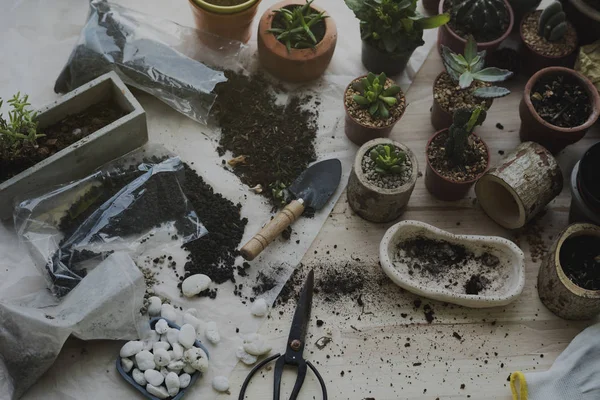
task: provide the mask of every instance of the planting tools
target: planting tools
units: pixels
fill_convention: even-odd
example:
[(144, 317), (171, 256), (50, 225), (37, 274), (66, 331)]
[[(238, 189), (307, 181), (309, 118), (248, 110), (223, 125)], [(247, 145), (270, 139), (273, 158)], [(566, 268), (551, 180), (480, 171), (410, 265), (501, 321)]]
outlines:
[(306, 208), (317, 210), (321, 209), (327, 202), (336, 190), (341, 178), (341, 162), (337, 159), (330, 159), (315, 163), (301, 174), (288, 189), (295, 198), (280, 212), (258, 233), (239, 250), (246, 260), (253, 260), (280, 234), (300, 217)]
[(292, 366), (297, 368), (297, 378), (289, 400), (296, 400), (303, 384), (305, 379), (308, 367), (314, 372), (321, 386), (323, 396), (323, 400), (327, 400), (327, 392), (324, 380), (316, 368), (310, 361), (304, 360), (302, 355), (305, 347), (305, 339), (310, 318), (312, 304), (314, 281), (314, 271), (311, 270), (308, 275), (304, 286), (301, 292), (296, 310), (293, 319), (285, 354), (281, 355), (279, 353), (267, 358), (255, 366), (250, 372), (243, 384), (239, 396), (239, 400), (245, 399), (245, 392), (250, 381), (255, 374), (266, 365), (272, 361), (277, 360), (275, 365), (274, 374), (274, 400), (280, 400), (281, 383), (283, 372), (285, 366)]

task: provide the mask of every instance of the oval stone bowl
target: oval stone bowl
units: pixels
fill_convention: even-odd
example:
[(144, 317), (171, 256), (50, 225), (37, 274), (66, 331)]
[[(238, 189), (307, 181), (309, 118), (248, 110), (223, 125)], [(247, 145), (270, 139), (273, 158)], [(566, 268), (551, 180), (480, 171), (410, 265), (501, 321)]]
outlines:
[[(456, 235), (419, 221), (406, 220), (390, 227), (380, 243), (380, 262), (383, 270), (394, 283), (411, 292), (427, 298), (473, 308), (484, 308), (508, 305), (521, 294), (524, 287), (525, 279), (524, 254), (518, 246), (505, 238), (490, 236)], [(399, 244), (419, 237), (446, 242), (452, 245), (462, 245), (475, 256), (462, 266), (454, 269), (455, 273), (465, 278), (470, 274), (481, 274), (490, 280), (488, 287), (477, 294), (467, 294), (463, 282), (455, 281), (454, 286), (446, 279), (453, 273), (447, 265), (438, 268), (448, 268), (448, 272), (443, 269), (437, 277), (430, 276), (426, 273), (416, 272), (421, 270), (410, 266), (409, 264), (416, 265), (412, 261), (406, 262), (406, 254), (400, 255)], [(494, 263), (485, 265), (479, 260), (493, 258)]]

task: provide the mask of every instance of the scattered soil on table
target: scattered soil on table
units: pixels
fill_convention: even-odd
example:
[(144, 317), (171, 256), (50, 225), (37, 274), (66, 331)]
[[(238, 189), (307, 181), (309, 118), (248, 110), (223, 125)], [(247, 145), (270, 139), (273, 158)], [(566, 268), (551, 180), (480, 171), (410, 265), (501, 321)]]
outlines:
[[(370, 151), (366, 152), (362, 160), (362, 170), (367, 180), (374, 185), (383, 189), (394, 189), (402, 186), (409, 182), (412, 175), (412, 163), (408, 154), (402, 166), (404, 170), (400, 173), (395, 173), (381, 174), (376, 171), (376, 163), (371, 159), (369, 154), (372, 149)], [(396, 147), (396, 150), (402, 152), (402, 149)]]
[[(485, 28), (474, 32), (471, 27), (461, 26), (456, 23), (454, 18), (451, 18), (447, 25), (459, 36), (466, 40), (469, 34), (472, 34), (478, 43), (483, 43), (493, 41), (499, 38), (507, 31), (510, 21), (508, 12), (506, 12), (502, 21), (499, 29), (487, 29)], [(460, 0), (446, 0), (444, 3), (444, 12), (451, 12), (451, 10), (456, 3), (460, 3)]]
[(581, 235), (568, 238), (564, 242), (560, 250), (560, 263), (564, 272), (572, 282), (583, 289), (596, 291), (600, 289), (600, 237), (588, 235)]
[(249, 0), (205, 0), (209, 3), (214, 5), (227, 7), (228, 6), (234, 6), (243, 4), (247, 2)]
[(513, 74), (506, 80), (509, 80), (519, 75), (520, 67), (520, 62), (521, 62), (519, 54), (517, 51), (511, 48), (506, 47), (501, 49), (500, 49), (493, 52), (487, 56), (486, 61), (486, 67), (494, 67), (511, 71)]
[(536, 263), (542, 259), (547, 253), (549, 249), (544, 237), (545, 232), (543, 219), (548, 211), (544, 210), (541, 212), (516, 233), (515, 242), (520, 248), (523, 237), (527, 241), (529, 248), (529, 252), (532, 262)]
[(259, 74), (247, 76), (228, 71), (224, 71), (229, 81), (217, 85), (214, 92), (218, 95), (212, 110), (221, 129), (221, 137), (217, 151), (221, 157), (230, 150), (234, 157), (245, 156), (244, 161), (236, 164), (233, 171), (243, 183), (251, 187), (262, 185), (262, 193), (277, 205), (281, 205), (281, 199), (275, 199), (269, 186), (282, 184), (287, 188), (310, 163), (316, 160), (314, 142), (318, 127), (318, 112), (315, 107), (310, 107), (314, 97), (290, 95), (286, 104), (279, 102), (278, 97), (288, 95), (282, 88), (271, 85), (265, 77)]
[(537, 11), (527, 15), (523, 21), (522, 30), (522, 36), (525, 43), (537, 53), (545, 56), (556, 57), (563, 57), (571, 53), (576, 50), (578, 43), (577, 34), (573, 25), (567, 21), (568, 28), (565, 34), (560, 40), (553, 42), (548, 41), (546, 38), (538, 34), (539, 20), (542, 10)]
[(478, 274), (474, 274), (476, 275), (472, 275), (465, 285), (465, 290), (466, 294), (473, 295), (477, 295), (481, 292), (486, 289), (486, 288), (489, 283), (488, 279)]
[(71, 115), (56, 123), (47, 127), (39, 129), (39, 133), (46, 135), (37, 140), (37, 147), (26, 143), (18, 152), (12, 151), (5, 151), (0, 148), (0, 183), (22, 172), (83, 138), (112, 123), (126, 114), (118, 105), (110, 101), (103, 101), (92, 106), (80, 113)]
[(551, 75), (541, 77), (533, 86), (531, 93), (531, 100), (534, 107), (539, 116), (551, 124), (560, 127), (570, 128), (579, 126), (584, 124), (590, 116), (592, 109), (590, 98), (584, 87), (573, 77), (569, 75)]
[[(317, 44), (321, 42), (325, 36), (326, 30), (326, 25), (324, 20), (317, 22), (317, 23), (311, 27), (311, 31), (314, 35), (317, 42)], [(283, 16), (278, 12), (273, 19), (272, 28), (281, 29), (286, 29), (286, 27)], [(293, 12), (295, 9), (302, 8), (302, 5), (291, 5), (283, 7)], [(285, 41), (279, 41), (285, 45)], [(291, 51), (294, 51), (293, 47)], [(311, 10), (315, 11), (314, 9)]]
[(457, 82), (454, 82), (448, 73), (444, 72), (440, 76), (436, 81), (434, 85), (434, 99), (436, 99), (442, 109), (451, 114), (457, 109), (464, 108), (474, 109), (475, 107), (480, 106), (486, 110), (490, 108), (492, 104), (492, 99), (487, 100), (475, 97), (472, 93), (478, 88), (491, 86), (492, 84), (475, 80), (469, 88), (461, 89)]
[(475, 180), (485, 172), (488, 166), (488, 156), (485, 145), (479, 136), (470, 135), (471, 144), (465, 151), (465, 161), (464, 165), (458, 165), (453, 163), (453, 161), (446, 156), (446, 143), (448, 139), (448, 131), (445, 131), (434, 138), (427, 150), (427, 156), (431, 167), (441, 175), (446, 178), (456, 182), (465, 182)]
[[(404, 94), (401, 90), (396, 96), (397, 102), (395, 106), (388, 107), (390, 116), (386, 119), (374, 118), (369, 112), (367, 108), (356, 103), (352, 98), (356, 95), (360, 95), (360, 93), (352, 88), (352, 84), (361, 80), (364, 77), (359, 77), (352, 81), (345, 93), (345, 104), (347, 112), (357, 121), (362, 125), (369, 127), (387, 127), (394, 124), (398, 120), (401, 118), (406, 108), (406, 99)], [(392, 79), (388, 78), (386, 82), (385, 88), (388, 88), (396, 83)]]

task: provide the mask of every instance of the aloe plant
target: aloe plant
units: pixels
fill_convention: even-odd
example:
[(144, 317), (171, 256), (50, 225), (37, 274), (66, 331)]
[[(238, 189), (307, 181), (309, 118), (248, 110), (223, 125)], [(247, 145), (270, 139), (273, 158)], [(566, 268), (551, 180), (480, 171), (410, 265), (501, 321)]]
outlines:
[(284, 28), (272, 28), (267, 30), (267, 32), (273, 33), (277, 39), (285, 44), (288, 52), (291, 52), (292, 49), (300, 49), (313, 48), (318, 42), (317, 38), (312, 30), (316, 24), (327, 18), (324, 12), (317, 12), (310, 6), (315, 0), (307, 0), (303, 6), (296, 7), (291, 10), (284, 7), (273, 11), (280, 16), (285, 26)]
[(466, 156), (466, 152), (469, 146), (469, 139), (475, 127), (483, 124), (486, 118), (487, 114), (483, 108), (478, 106), (473, 110), (462, 108), (455, 111), (453, 115), (453, 123), (449, 129), (449, 136), (445, 144), (446, 156), (456, 165), (464, 165)]
[[(469, 35), (465, 47), (465, 51), (464, 55), (454, 53), (447, 46), (442, 46), (442, 58), (444, 66), (447, 72), (454, 81), (458, 83), (461, 89), (465, 89), (470, 87), (474, 81), (491, 82), (502, 82), (514, 74), (510, 71), (493, 67), (484, 68), (485, 62), (486, 51), (477, 52), (477, 44), (473, 36)], [(482, 98), (496, 98), (508, 95), (511, 91), (502, 87), (491, 86), (478, 88), (473, 91), (474, 96)]]
[[(8, 114), (9, 120), (7, 121), (0, 113), (0, 144), (4, 143), (4, 145), (13, 148), (26, 142), (35, 145), (37, 139), (46, 135), (38, 133), (37, 128), (38, 124), (35, 120), (38, 113), (28, 109), (31, 103), (28, 103), (28, 95), (21, 96), (19, 91), (13, 98), (7, 101), (11, 108)], [(3, 102), (0, 97), (0, 110)]]
[(556, 42), (563, 38), (567, 31), (568, 27), (566, 20), (566, 15), (562, 8), (562, 4), (556, 0), (543, 10), (540, 16), (538, 26), (538, 34), (551, 42)]
[(387, 76), (383, 73), (376, 75), (370, 72), (365, 78), (353, 83), (352, 88), (361, 94), (353, 95), (353, 101), (359, 105), (368, 109), (370, 115), (376, 118), (386, 119), (390, 116), (389, 107), (393, 106), (398, 103), (396, 97), (402, 88), (394, 84), (386, 89), (385, 85), (387, 81)]
[(379, 145), (369, 151), (369, 156), (376, 166), (375, 171), (381, 175), (396, 174), (402, 173), (405, 169), (406, 154), (394, 146), (385, 144), (386, 145)]

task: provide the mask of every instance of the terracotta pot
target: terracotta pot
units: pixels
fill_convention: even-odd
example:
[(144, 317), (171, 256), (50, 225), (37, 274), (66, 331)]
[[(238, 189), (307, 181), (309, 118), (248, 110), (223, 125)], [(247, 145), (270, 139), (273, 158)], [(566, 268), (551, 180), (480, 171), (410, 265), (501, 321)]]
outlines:
[(517, 32), (520, 28), (520, 24), (525, 14), (536, 10), (540, 4), (542, 0), (508, 0), (511, 7), (513, 11), (514, 17), (513, 32)]
[(567, 277), (562, 268), (560, 261), (560, 252), (565, 241), (569, 238), (582, 235), (587, 235), (600, 237), (600, 227), (590, 224), (573, 224), (561, 233), (542, 262), (538, 277), (538, 292), (541, 301), (548, 309), (561, 318), (571, 320), (584, 320), (593, 318), (600, 313), (600, 291), (587, 290), (578, 286)]
[(439, 7), (440, 0), (423, 0), (422, 3), (425, 10), (431, 15), (436, 15), (440, 12), (438, 11)]
[[(301, 0), (284, 0), (269, 8), (261, 17), (258, 30), (258, 50), (259, 60), (263, 68), (276, 77), (289, 82), (303, 82), (313, 80), (322, 75), (327, 68), (333, 56), (337, 41), (337, 31), (335, 21), (330, 17), (325, 19), (325, 36), (313, 49), (293, 49), (289, 52), (284, 44), (277, 40), (274, 34), (267, 32), (271, 27), (275, 15), (274, 10), (291, 5), (302, 5), (306, 3)], [(320, 12), (325, 11), (314, 5), (310, 5), (313, 9)]]
[(571, 191), (572, 197), (569, 216), (569, 222), (589, 222), (600, 226), (600, 197), (598, 193), (597, 185), (599, 181), (600, 165), (600, 142), (588, 149), (580, 161), (574, 166), (571, 176)]
[(544, 55), (534, 50), (524, 39), (524, 33), (523, 29), (525, 19), (532, 13), (528, 13), (523, 18), (520, 24), (520, 38), (522, 43), (520, 47), (520, 51), (521, 71), (524, 75), (529, 76), (542, 69), (553, 66), (560, 66), (568, 68), (572, 68), (574, 67), (577, 55), (577, 47), (573, 49), (570, 53), (564, 56), (550, 56)]
[[(413, 152), (406, 146), (401, 143), (387, 139), (375, 139), (364, 144), (357, 152), (349, 180), (347, 191), (348, 201), (352, 209), (360, 216), (368, 221), (381, 223), (393, 221), (399, 217), (404, 211), (412, 193), (418, 176), (418, 162)], [(389, 144), (399, 148), (406, 153), (412, 164), (412, 171), (410, 179), (405, 185), (392, 189), (384, 189), (376, 186), (367, 180), (362, 168), (362, 159), (369, 150), (380, 144)]]
[[(454, 52), (458, 54), (463, 54), (466, 43), (466, 40), (461, 37), (452, 30), (448, 24), (445, 24), (438, 29), (438, 50), (441, 55), (441, 46), (444, 45), (450, 48)], [(486, 50), (487, 52), (486, 56), (489, 56), (491, 52), (498, 48), (501, 43), (506, 39), (513, 29), (514, 23), (514, 15), (511, 7), (507, 0), (503, 0), (509, 13), (509, 25), (505, 33), (500, 37), (492, 41), (488, 42), (477, 43), (478, 51)], [(440, 1), (438, 11), (443, 14), (444, 11), (444, 4), (446, 0)]]
[(560, 0), (563, 6), (563, 10), (567, 15), (567, 19), (574, 25), (578, 35), (580, 45), (584, 45), (592, 43), (600, 39), (600, 12), (587, 4), (581, 0)]
[(222, 37), (222, 38), (214, 38), (209, 35), (200, 35), (199, 37), (202, 42), (212, 48), (218, 49), (223, 43), (223, 38), (242, 42), (244, 43), (248, 42), (251, 36), (251, 31), (252, 25), (260, 0), (251, 0), (241, 5), (230, 7), (223, 7), (215, 6), (202, 0), (189, 0), (190, 7), (192, 10), (196, 26), (199, 30)]
[[(567, 146), (576, 142), (583, 138), (588, 129), (596, 122), (600, 113), (600, 97), (594, 85), (585, 77), (576, 71), (562, 67), (550, 67), (539, 71), (530, 78), (526, 85), (519, 108), (519, 112), (521, 120), (520, 135), (521, 141), (533, 141), (541, 144), (554, 154), (556, 154)], [(592, 111), (587, 121), (582, 125), (571, 128), (566, 128), (555, 126), (546, 121), (539, 116), (535, 110), (531, 100), (531, 92), (535, 83), (541, 78), (553, 74), (571, 75), (584, 87), (590, 98), (592, 103)]]
[[(433, 140), (439, 135), (447, 132), (447, 128), (437, 132), (429, 139), (426, 148), (426, 161), (425, 186), (432, 195), (441, 200), (448, 201), (453, 201), (461, 199), (465, 197), (473, 185), (485, 172), (485, 171), (471, 180), (462, 182), (458, 182), (450, 179), (443, 176), (432, 167), (428, 155), (430, 146)], [(482, 140), (481, 140), (485, 147), (487, 154), (487, 164), (486, 171), (490, 163), (490, 153), (487, 144)]]
[(412, 50), (400, 55), (390, 55), (392, 54), (382, 52), (368, 43), (367, 41), (362, 41), (362, 53), (361, 58), (363, 64), (367, 70), (376, 74), (379, 74), (383, 72), (388, 76), (396, 76), (404, 70), (414, 51)]
[[(343, 100), (346, 113), (345, 118), (345, 135), (355, 144), (361, 146), (370, 140), (388, 137), (396, 123), (401, 119), (406, 109), (403, 112), (392, 124), (382, 127), (372, 127), (364, 125), (350, 115), (345, 101), (346, 93), (352, 84), (357, 79), (354, 79), (347, 87), (344, 93), (344, 98)], [(399, 98), (404, 98), (404, 94), (402, 91), (398, 94)], [(363, 78), (367, 75), (359, 77)]]

